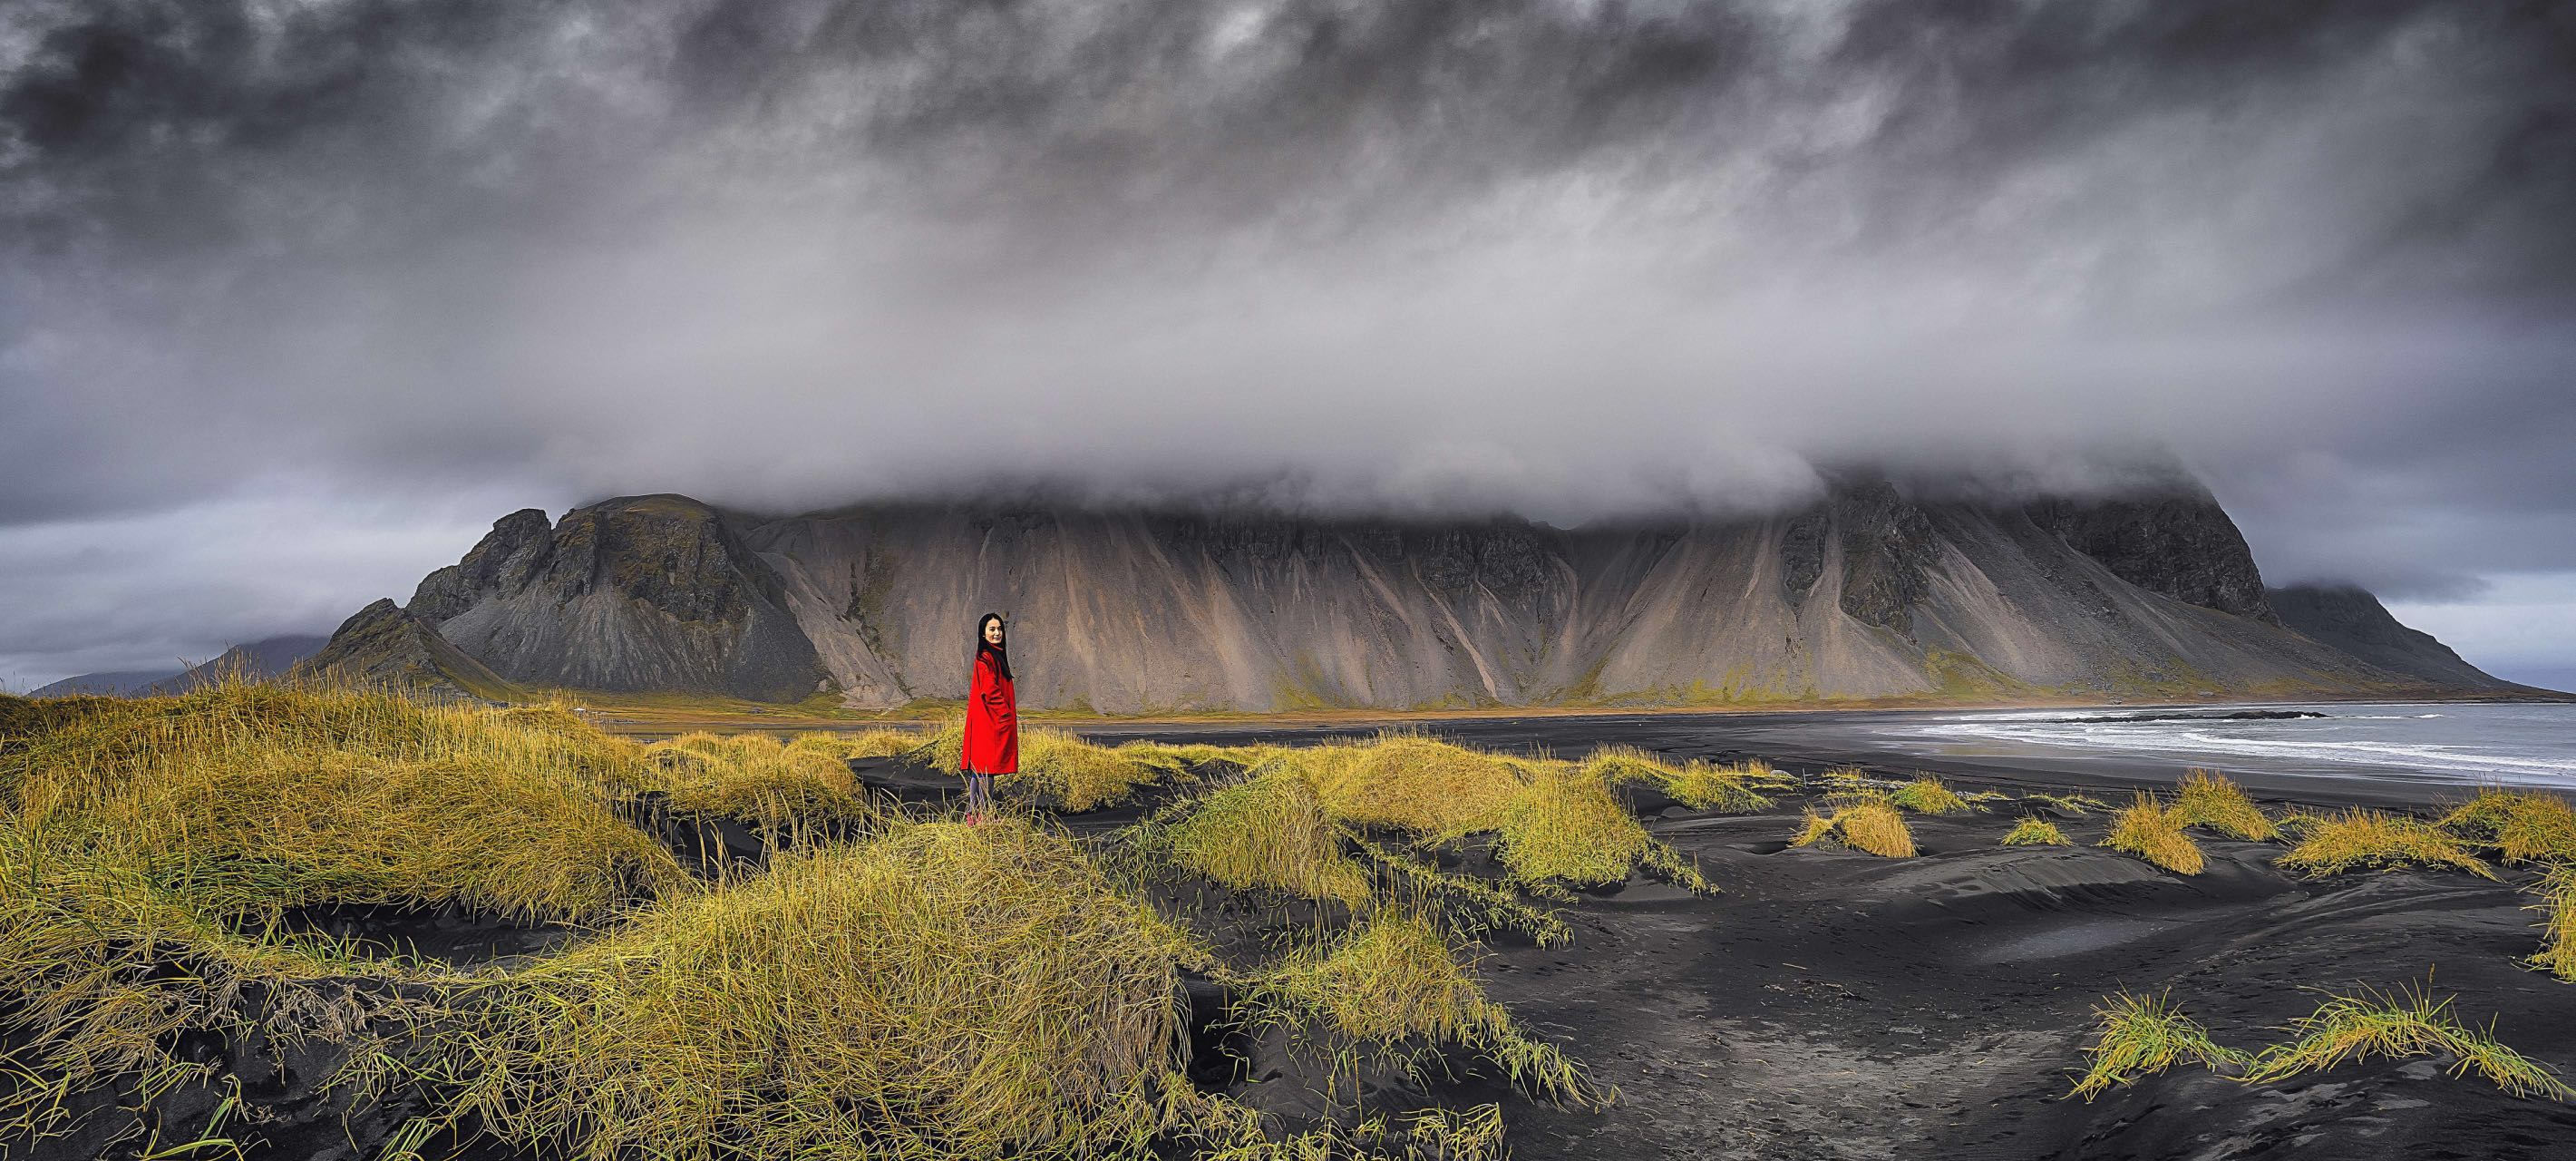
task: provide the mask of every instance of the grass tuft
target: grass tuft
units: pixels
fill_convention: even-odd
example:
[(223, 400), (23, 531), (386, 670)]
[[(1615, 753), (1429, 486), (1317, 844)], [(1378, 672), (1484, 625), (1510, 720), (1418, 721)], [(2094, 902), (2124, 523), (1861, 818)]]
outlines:
[(2061, 846), (2072, 846), (2072, 842), (2054, 822), (2033, 817), (2024, 817), (2001, 841), (2002, 845)]
[(2496, 848), (2500, 858), (2507, 863), (2543, 863), (2576, 862), (2576, 806), (2560, 795), (2536, 792), (2520, 792), (2491, 787), (2449, 813), (2436, 824), (2442, 829), (2478, 843)]
[(1935, 816), (1970, 812), (1976, 809), (1936, 778), (1925, 776), (1909, 781), (1888, 793), (1885, 799), (1893, 805), (1915, 813)]
[(2362, 869), (2393, 869), (2410, 866), (2458, 869), (2489, 879), (2497, 878), (2485, 863), (2472, 855), (2455, 838), (2432, 825), (2413, 818), (2379, 811), (2357, 809), (2327, 817), (2308, 829), (2296, 846), (2276, 860), (2279, 866), (2317, 878)]
[(2490, 1030), (2465, 1028), (2451, 1012), (2452, 996), (2434, 1000), (2428, 989), (2407, 985), (2388, 993), (2365, 987), (2355, 994), (2332, 994), (2313, 1014), (2296, 1019), (2288, 1029), (2295, 1039), (2262, 1051), (2241, 1079), (2249, 1083), (2264, 1083), (2377, 1055), (2388, 1059), (2448, 1055), (2457, 1058), (2449, 1073), (2458, 1077), (2474, 1070), (2511, 1095), (2566, 1100), (2576, 1094), (2547, 1067), (2498, 1042)]
[(1354, 907), (1366, 907), (1372, 898), (1369, 872), (1346, 853), (1347, 829), (1331, 819), (1310, 787), (1298, 779), (1276, 770), (1217, 789), (1190, 805), (1177, 821), (1140, 827), (1139, 849), (1159, 854), (1180, 867), (1233, 889), (1269, 888), (1312, 899), (1334, 899)]
[(974, 827), (951, 823), (909, 824), (873, 841), (779, 856), (766, 873), (723, 890), (679, 896), (639, 915), (621, 930), (476, 987), (453, 1021), (434, 1030), (415, 1063), (451, 1123), (474, 1117), (487, 1133), (534, 1148), (557, 1144), (579, 1157), (864, 1154), (975, 1157), (1140, 1149), (1161, 1124), (1148, 1092), (1177, 1066), (1182, 1043), (1171, 932), (1147, 910), (1112, 891), (1070, 842), (1008, 819)]
[(1779, 787), (1784, 780), (1758, 760), (1730, 766), (1704, 760), (1692, 760), (1676, 767), (1634, 747), (1604, 746), (1595, 750), (1582, 764), (1586, 773), (1614, 785), (1632, 782), (1650, 783), (1677, 801), (1694, 809), (1725, 813), (1742, 813), (1766, 809), (1773, 801), (1760, 790)]
[(2576, 982), (2576, 865), (2562, 864), (2549, 868), (2536, 888), (2543, 901), (2533, 908), (2544, 914), (2544, 942), (2541, 950), (2529, 959), (2533, 965), (2563, 981)]
[(2267, 841), (2279, 836), (2280, 828), (2251, 801), (2238, 784), (2222, 775), (2210, 771), (2194, 769), (2179, 783), (2172, 812), (2180, 826), (2205, 826), (2235, 838), (2251, 841)]
[(2182, 831), (2180, 821), (2175, 812), (2149, 793), (2139, 792), (2133, 804), (2115, 815), (2109, 833), (2100, 846), (2135, 855), (2163, 869), (2187, 876), (2200, 874), (2205, 865), (2205, 858), (2197, 844)]
[(1275, 1018), (1309, 1015), (1339, 1037), (1372, 1047), (1391, 1059), (1418, 1062), (1424, 1048), (1442, 1045), (1463, 1046), (1496, 1063), (1515, 1086), (1532, 1095), (1579, 1106), (1599, 1106), (1612, 1096), (1557, 1048), (1527, 1036), (1503, 1008), (1491, 1001), (1431, 918), (1414, 908), (1393, 907), (1382, 909), (1329, 945), (1294, 952), (1259, 984)]
[(2217, 1044), (2202, 1025), (2182, 1013), (2163, 995), (2151, 997), (2121, 992), (2094, 1008), (2097, 1022), (2093, 1041), (2082, 1048), (2088, 1064), (2087, 1072), (2075, 1082), (2070, 1094), (2089, 1101), (2108, 1089), (2162, 1071), (2178, 1063), (2197, 1064), (2221, 1070), (2248, 1064), (2248, 1054)]
[(1799, 831), (1790, 845), (1801, 847), (1833, 839), (1848, 848), (1883, 857), (1902, 858), (1916, 856), (1917, 850), (1902, 814), (1882, 798), (1868, 798), (1838, 806), (1830, 815), (1820, 815), (1812, 810), (1806, 812)]

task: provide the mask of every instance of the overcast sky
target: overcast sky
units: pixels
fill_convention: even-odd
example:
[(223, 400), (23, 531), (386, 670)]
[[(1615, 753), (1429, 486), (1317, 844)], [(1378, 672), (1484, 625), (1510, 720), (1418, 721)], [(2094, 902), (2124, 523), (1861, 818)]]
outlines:
[(15, 0), (0, 7), (0, 678), (21, 687), (84, 670), (161, 666), (275, 632), (317, 631), (460, 555), (499, 514), (661, 489), (767, 510), (1034, 480), (1114, 499), (1240, 494), (1315, 507), (1515, 511), (1563, 523), (1622, 513), (1761, 509), (1809, 495), (1817, 462), (1892, 461), (2053, 487), (2101, 486), (2100, 448), (2168, 447), (2206, 480), (2242, 523), (2270, 580), (2357, 580), (2501, 676), (2576, 682), (2576, 4), (2378, 0), (1880, 0), (1617, 4), (1567, 0), (696, 0)]

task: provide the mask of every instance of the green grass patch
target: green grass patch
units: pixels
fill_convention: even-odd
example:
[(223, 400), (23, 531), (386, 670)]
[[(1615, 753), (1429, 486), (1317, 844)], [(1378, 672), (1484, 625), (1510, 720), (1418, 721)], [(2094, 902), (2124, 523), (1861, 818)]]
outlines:
[(2089, 1101), (2108, 1089), (2167, 1069), (2177, 1064), (2199, 1065), (2221, 1070), (2245, 1066), (2252, 1059), (2245, 1053), (2215, 1043), (2206, 1028), (2183, 1013), (2165, 995), (2147, 996), (2122, 992), (2095, 1006), (2096, 1025), (2092, 1040), (2082, 1048), (2088, 1069), (2074, 1084), (2070, 1094)]
[(2296, 1019), (2288, 1029), (2294, 1039), (2267, 1049), (2255, 1057), (2242, 1080), (2260, 1084), (2375, 1056), (2391, 1059), (2434, 1056), (2455, 1057), (2450, 1074), (2458, 1077), (2474, 1071), (2511, 1095), (2566, 1100), (2576, 1094), (2547, 1067), (2498, 1042), (2491, 1029), (2465, 1028), (2452, 1012), (2453, 997), (2435, 1000), (2427, 989), (2407, 985), (2389, 993), (2366, 987), (2352, 994), (2331, 994), (2312, 1014)]
[(2563, 981), (2576, 982), (2576, 865), (2561, 864), (2550, 868), (2535, 888), (2542, 901), (2533, 908), (2544, 915), (2543, 946), (2529, 961), (2536, 967)]

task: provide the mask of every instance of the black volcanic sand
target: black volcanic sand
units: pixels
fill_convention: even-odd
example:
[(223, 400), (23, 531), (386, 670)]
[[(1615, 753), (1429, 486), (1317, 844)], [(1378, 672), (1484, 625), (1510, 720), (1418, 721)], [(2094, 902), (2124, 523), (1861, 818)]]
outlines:
[[(2446, 1075), (2451, 1059), (2369, 1060), (2258, 1087), (2183, 1067), (2085, 1101), (2067, 1097), (2098, 1002), (2115, 991), (2166, 992), (2224, 1044), (2251, 1050), (2288, 1038), (2280, 1027), (2324, 1000), (2314, 989), (2422, 985), (2457, 998), (2455, 1014), (2564, 1074), (2576, 1073), (2576, 988), (2521, 966), (2541, 938), (2526, 870), (2494, 883), (2460, 873), (2382, 872), (2306, 881), (2271, 866), (2286, 847), (2199, 836), (2209, 866), (2191, 878), (2097, 847), (2109, 819), (2046, 811), (2079, 847), (2000, 847), (2016, 809), (1941, 818), (1909, 817), (1921, 855), (1901, 861), (1832, 849), (1788, 849), (1801, 803), (1787, 799), (1764, 815), (1712, 816), (1648, 802), (1649, 830), (1697, 861), (1725, 893), (1705, 899), (1640, 879), (1569, 908), (1574, 944), (1549, 950), (1500, 941), (1480, 967), (1490, 992), (1535, 1032), (1559, 1042), (1623, 1094), (1606, 1112), (1562, 1111), (1474, 1085), (1456, 1085), (1448, 1100), (1503, 1099), (1515, 1154), (1525, 1158), (2320, 1158), (2576, 1158), (2576, 1105), (2509, 1097), (2478, 1077)], [(1742, 757), (1720, 730), (1667, 718), (1625, 719), (1614, 732), (1579, 717), (1449, 722), (1432, 731), (1466, 744), (1579, 757), (1605, 734), (1677, 757)], [(1944, 771), (1958, 789), (2069, 789), (2123, 802), (2135, 786), (2169, 786), (2181, 771), (2114, 762), (2072, 772), (1987, 760)], [(2468, 792), (2430, 782), (2240, 775), (2264, 805), (2433, 807)], [(1802, 776), (1854, 759), (1891, 778), (1926, 767), (1920, 757), (1848, 752), (1778, 765)], [(1149, 731), (1174, 740), (1298, 742), (1357, 729)], [(1102, 742), (1149, 732), (1098, 730)]]
[(2270, 866), (2280, 846), (2203, 839), (2209, 868), (2188, 879), (2097, 847), (2104, 820), (2059, 822), (2079, 848), (2000, 848), (2006, 813), (1911, 820), (1922, 855), (1900, 861), (1843, 851), (1784, 848), (1791, 815), (1661, 819), (1650, 829), (1699, 861), (1727, 894), (1705, 901), (1648, 883), (1576, 907), (1572, 948), (1498, 948), (1484, 966), (1490, 992), (1536, 1029), (1560, 1039), (1625, 1097), (1602, 1114), (1512, 1107), (1513, 1140), (1524, 1157), (2124, 1158), (2543, 1158), (2576, 1156), (2576, 1107), (2508, 1097), (2480, 1079), (2443, 1076), (2448, 1061), (2373, 1061), (2260, 1087), (2181, 1069), (2086, 1102), (2066, 1098), (2095, 1003), (2114, 990), (2165, 991), (2230, 1046), (2258, 1048), (2322, 998), (2304, 987), (2433, 981), (2475, 1025), (2496, 1017), (2502, 1040), (2564, 1071), (2576, 1067), (2576, 988), (2519, 966), (2539, 939), (2527, 894), (2462, 874), (2382, 873), (2304, 882)]
[[(1373, 1110), (1502, 1100), (1516, 1157), (1629, 1158), (2576, 1158), (2576, 1106), (2507, 1097), (2480, 1078), (2445, 1076), (2450, 1060), (2369, 1061), (2257, 1087), (2185, 1067), (2085, 1101), (2066, 1098), (2097, 1001), (2118, 990), (2166, 992), (2226, 1044), (2257, 1049), (2323, 998), (2307, 988), (2432, 982), (2465, 1020), (2563, 1072), (2576, 1072), (2576, 988), (2520, 966), (2541, 937), (2522, 871), (2497, 884), (2456, 873), (2374, 873), (2307, 882), (2271, 867), (2282, 846), (2202, 838), (2209, 869), (2186, 878), (2096, 847), (2108, 818), (2053, 814), (2078, 848), (2000, 848), (2014, 810), (1911, 821), (1922, 855), (1901, 861), (1830, 849), (1787, 849), (1801, 802), (1742, 817), (1699, 814), (1648, 795), (1632, 801), (1654, 833), (1697, 861), (1725, 893), (1704, 899), (1643, 879), (1585, 895), (1565, 912), (1576, 938), (1555, 949), (1497, 936), (1479, 968), (1489, 990), (1534, 1033), (1560, 1044), (1622, 1094), (1606, 1111), (1558, 1110), (1471, 1075), (1422, 1089), (1381, 1068), (1362, 1078)], [(243, 1094), (272, 1117), (253, 1156), (361, 1158), (415, 1109), (407, 1101), (357, 1114), (314, 1086), (338, 1061), (319, 1045), (271, 1068), (261, 1046), (208, 1040), (186, 1054), (249, 1069)], [(288, 922), (464, 964), (544, 952), (571, 935), (438, 910), (335, 908), (296, 913)], [(1191, 982), (1197, 1079), (1299, 1123), (1318, 1112), (1318, 1069), (1276, 1043), (1210, 1024), (1226, 998), (1203, 980)], [(1245, 954), (1338, 920), (1313, 906), (1233, 895), (1205, 884), (1170, 884), (1157, 904), (1193, 915), (1217, 946)], [(1605, 734), (1681, 757), (1737, 755), (1722, 732), (1653, 722), (1649, 738), (1580, 719), (1531, 719), (1443, 733), (1475, 745), (1579, 756)], [(1957, 788), (2053, 786), (2124, 799), (2128, 786), (2172, 781), (2140, 767), (2064, 772), (1989, 762), (1949, 772)], [(764, 837), (742, 826), (697, 824), (638, 801), (629, 817), (702, 866), (760, 857)], [(2300, 803), (2430, 805), (2458, 793), (2414, 783), (2291, 779)], [(950, 800), (954, 777), (882, 761), (852, 764), (869, 786), (925, 807)], [(190, 1084), (156, 1102), (157, 1121), (174, 1129), (201, 1123), (217, 1094)], [(36, 1144), (33, 1157), (87, 1157), (124, 1122), (102, 1115), (74, 1137)], [(1099, 836), (1148, 812), (1149, 800), (1062, 820), (1076, 835)], [(480, 1158), (537, 1156), (475, 1140), (460, 1154)], [(1829, 763), (1794, 759), (1781, 767), (1811, 777)], [(1896, 777), (1922, 765), (1911, 758), (1872, 771)], [(1305, 741), (1318, 731), (1261, 731), (1261, 736)], [(1202, 730), (1161, 736), (1233, 742)]]

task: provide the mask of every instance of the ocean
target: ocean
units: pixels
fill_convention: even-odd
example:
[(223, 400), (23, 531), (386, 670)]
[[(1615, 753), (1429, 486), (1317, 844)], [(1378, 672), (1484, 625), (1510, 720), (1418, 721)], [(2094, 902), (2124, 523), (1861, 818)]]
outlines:
[(2129, 709), (1924, 712), (1886, 715), (1845, 724), (1896, 749), (1934, 756), (2047, 760), (2105, 756), (2281, 774), (2338, 776), (2399, 774), (2421, 779), (2576, 789), (2576, 703), (2328, 703)]

